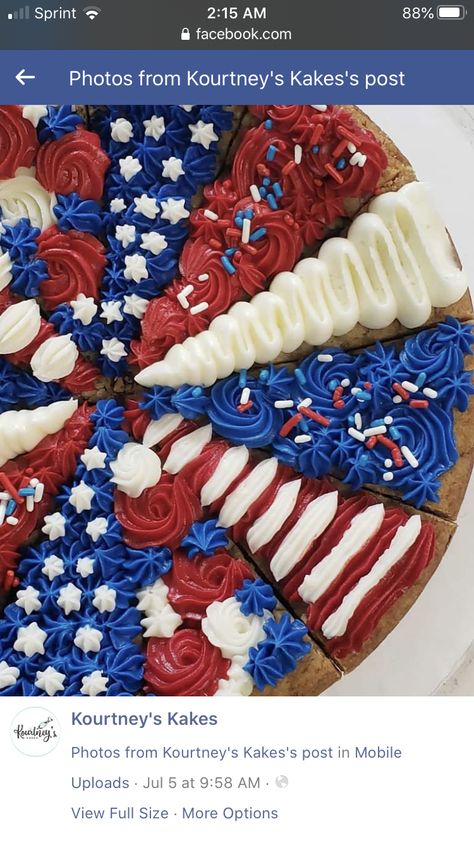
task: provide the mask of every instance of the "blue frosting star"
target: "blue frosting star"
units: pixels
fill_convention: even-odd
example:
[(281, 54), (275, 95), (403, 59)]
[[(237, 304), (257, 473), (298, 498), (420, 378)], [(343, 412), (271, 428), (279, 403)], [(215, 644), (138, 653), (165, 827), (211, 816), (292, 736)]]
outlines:
[(236, 599), (240, 602), (240, 609), (243, 614), (247, 616), (251, 614), (262, 616), (266, 610), (271, 612), (277, 604), (277, 600), (271, 586), (259, 578), (254, 580), (248, 579), (244, 580), (241, 589), (237, 590), (234, 595)]
[(187, 549), (187, 555), (192, 558), (199, 554), (203, 554), (207, 556), (212, 556), (217, 549), (228, 546), (228, 540), (225, 529), (217, 526), (217, 519), (211, 519), (204, 522), (194, 522), (188, 534), (181, 542), (181, 547)]

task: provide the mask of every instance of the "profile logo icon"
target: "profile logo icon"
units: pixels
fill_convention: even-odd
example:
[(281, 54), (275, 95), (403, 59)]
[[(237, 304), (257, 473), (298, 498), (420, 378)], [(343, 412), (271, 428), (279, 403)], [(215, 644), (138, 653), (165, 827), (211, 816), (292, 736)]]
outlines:
[(14, 747), (23, 754), (33, 757), (39, 757), (50, 753), (58, 745), (60, 738), (60, 729), (58, 719), (54, 713), (42, 707), (32, 707), (21, 711), (14, 718), (10, 727), (10, 734)]

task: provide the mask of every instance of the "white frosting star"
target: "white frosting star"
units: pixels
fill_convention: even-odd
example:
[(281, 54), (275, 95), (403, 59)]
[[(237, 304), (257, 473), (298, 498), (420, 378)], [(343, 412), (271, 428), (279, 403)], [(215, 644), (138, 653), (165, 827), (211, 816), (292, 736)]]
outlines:
[(122, 243), (123, 247), (126, 248), (132, 243), (134, 242), (136, 235), (136, 228), (134, 225), (125, 224), (121, 225), (117, 225), (115, 232), (115, 238)]
[(164, 178), (169, 178), (173, 181), (176, 182), (181, 175), (184, 175), (184, 170), (182, 164), (183, 163), (181, 159), (172, 156), (168, 159), (163, 161), (163, 169), (162, 174)]
[(74, 644), (85, 653), (90, 652), (99, 652), (103, 635), (100, 630), (94, 629), (88, 625), (87, 626), (79, 628), (74, 639)]
[(37, 623), (33, 622), (27, 626), (19, 629), (17, 638), (13, 645), (13, 649), (18, 652), (23, 652), (28, 658), (38, 653), (43, 655), (45, 651), (43, 646), (48, 634), (41, 630)]
[(64, 573), (64, 563), (62, 559), (56, 555), (53, 554), (45, 558), (43, 567), (41, 570), (48, 578), (51, 582), (55, 577)]
[(156, 115), (152, 115), (152, 117), (148, 120), (143, 121), (143, 125), (145, 126), (145, 135), (153, 138), (158, 141), (159, 139), (165, 131), (165, 127), (164, 118)]
[(126, 210), (126, 203), (121, 197), (117, 197), (110, 201), (110, 211), (113, 213), (119, 213)]
[(171, 224), (175, 224), (181, 220), (190, 217), (190, 212), (185, 207), (185, 199), (181, 199), (177, 200), (173, 198), (170, 198), (161, 202), (162, 211), (161, 215), (162, 219), (169, 220)]
[(133, 136), (133, 127), (131, 123), (124, 118), (117, 118), (116, 122), (111, 122), (111, 136), (114, 141), (124, 143), (128, 142)]
[(127, 352), (123, 343), (116, 338), (113, 338), (109, 340), (103, 340), (101, 354), (108, 357), (113, 362), (118, 362), (123, 357), (127, 357)]
[(106, 301), (101, 304), (102, 314), (101, 312), (100, 318), (105, 319), (109, 325), (110, 324), (115, 321), (123, 321), (123, 315), (121, 311), (122, 302), (119, 300), (115, 301)]
[(181, 107), (184, 111), (188, 112), (188, 113), (192, 111), (193, 105), (191, 105), (187, 104), (189, 105), (182, 105), (178, 106)]
[(22, 110), (22, 114), (23, 118), (27, 120), (36, 128), (42, 118), (48, 116), (48, 110), (46, 105), (25, 105)]
[(175, 612), (168, 603), (163, 608), (159, 609), (156, 613), (143, 619), (141, 623), (145, 630), (142, 637), (163, 637), (170, 638), (181, 624), (182, 620), (181, 616)]
[(100, 536), (104, 535), (107, 531), (108, 524), (107, 523), (107, 518), (101, 517), (97, 517), (88, 523), (86, 529), (86, 533), (91, 537), (93, 542), (96, 542)]
[(95, 469), (100, 469), (105, 467), (106, 453), (99, 450), (99, 449), (96, 445), (91, 449), (86, 449), (80, 458), (88, 471)]
[(142, 242), (140, 248), (150, 251), (155, 255), (159, 255), (168, 245), (166, 238), (158, 232), (147, 232), (141, 235), (141, 240)]
[(144, 256), (137, 254), (125, 256), (125, 266), (124, 275), (127, 280), (132, 280), (139, 284), (141, 280), (149, 278), (146, 263), (146, 259)]
[(169, 603), (167, 596), (169, 590), (162, 578), (158, 578), (152, 586), (149, 586), (137, 593), (138, 605), (138, 610), (148, 615), (154, 614)]
[(79, 611), (81, 606), (81, 600), (82, 594), (81, 590), (72, 583), (69, 583), (60, 589), (59, 596), (57, 600), (58, 606), (63, 610), (66, 615), (68, 615), (73, 611)]
[(83, 678), (80, 692), (84, 695), (92, 696), (96, 696), (106, 691), (108, 681), (109, 681), (108, 677), (104, 676), (101, 671), (97, 670), (91, 673), (90, 675)]
[(77, 561), (76, 566), (76, 572), (83, 578), (85, 578), (92, 574), (94, 569), (95, 560), (89, 557), (83, 557)]
[(83, 293), (79, 293), (76, 300), (71, 301), (70, 304), (73, 311), (73, 318), (80, 321), (85, 326), (89, 325), (92, 321), (97, 312), (98, 308), (97, 305), (92, 297), (86, 297)]
[(213, 123), (204, 123), (201, 119), (195, 124), (190, 124), (189, 127), (192, 135), (191, 142), (201, 144), (208, 150), (211, 143), (219, 140), (218, 136), (214, 131), (214, 127)]
[(138, 160), (129, 155), (125, 158), (119, 159), (120, 173), (127, 183), (139, 172), (142, 170), (142, 166)]
[(9, 666), (6, 661), (0, 661), (0, 690), (15, 684), (20, 674), (19, 668)]
[(20, 590), (17, 593), (16, 605), (23, 609), (27, 615), (41, 608), (41, 602), (38, 598), (40, 592), (32, 586), (28, 586), (26, 589)]
[(36, 676), (35, 686), (44, 691), (49, 696), (54, 696), (59, 691), (64, 691), (64, 682), (67, 676), (57, 671), (52, 667), (50, 666), (43, 671), (37, 671)]
[(98, 609), (99, 612), (113, 612), (116, 606), (116, 591), (106, 585), (103, 585), (95, 589), (95, 596), (92, 602), (93, 606)]
[(135, 210), (137, 214), (141, 214), (149, 219), (155, 219), (159, 212), (159, 210), (155, 198), (144, 193), (139, 197), (135, 198), (134, 202), (135, 206)]
[(71, 493), (69, 497), (69, 502), (76, 510), (78, 514), (86, 510), (90, 510), (92, 500), (95, 494), (94, 490), (83, 481), (82, 480), (79, 484), (71, 489)]
[(42, 528), (42, 532), (49, 536), (50, 542), (58, 538), (65, 536), (65, 529), (66, 519), (61, 513), (57, 512), (50, 515), (46, 515), (44, 519), (44, 525)]
[(123, 310), (125, 313), (133, 315), (136, 319), (142, 319), (149, 304), (148, 300), (138, 296), (135, 294), (131, 294), (130, 296), (126, 295), (124, 297), (125, 304)]

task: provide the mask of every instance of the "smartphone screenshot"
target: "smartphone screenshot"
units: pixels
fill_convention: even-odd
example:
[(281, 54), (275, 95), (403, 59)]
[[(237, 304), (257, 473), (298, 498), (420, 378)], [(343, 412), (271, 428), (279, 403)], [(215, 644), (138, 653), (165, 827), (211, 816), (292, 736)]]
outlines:
[(275, 0), (209, 5), (209, 0), (46, 5), (0, 1), (0, 780), (4, 839), (79, 843), (165, 837), (215, 842), (267, 839), (282, 843), (297, 835), (338, 843), (472, 840), (471, 775), (474, 674), (474, 488), (473, 286), (474, 105), (474, 5), (416, 5), (408, 0), (315, 3)]

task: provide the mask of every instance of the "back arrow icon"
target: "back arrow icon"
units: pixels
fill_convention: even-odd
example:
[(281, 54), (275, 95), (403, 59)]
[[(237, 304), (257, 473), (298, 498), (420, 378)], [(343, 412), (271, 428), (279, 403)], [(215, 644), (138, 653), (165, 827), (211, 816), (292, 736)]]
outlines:
[(28, 75), (27, 76), (26, 71), (23, 67), (23, 69), (19, 71), (15, 78), (22, 86), (25, 86), (26, 82), (26, 80), (35, 79), (35, 75)]

